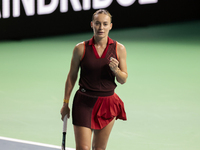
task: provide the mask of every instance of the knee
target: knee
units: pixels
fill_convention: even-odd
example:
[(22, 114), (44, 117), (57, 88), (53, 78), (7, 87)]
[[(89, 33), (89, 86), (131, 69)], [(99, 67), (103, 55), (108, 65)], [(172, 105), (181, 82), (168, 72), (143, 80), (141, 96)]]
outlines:
[(84, 145), (78, 145), (80, 146), (76, 146), (76, 150), (90, 150), (90, 146)]

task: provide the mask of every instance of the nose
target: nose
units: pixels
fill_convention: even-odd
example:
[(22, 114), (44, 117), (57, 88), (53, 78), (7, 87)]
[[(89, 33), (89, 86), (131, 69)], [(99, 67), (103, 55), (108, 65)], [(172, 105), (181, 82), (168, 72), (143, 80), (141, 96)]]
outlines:
[(100, 24), (100, 27), (98, 28), (103, 29), (103, 24)]

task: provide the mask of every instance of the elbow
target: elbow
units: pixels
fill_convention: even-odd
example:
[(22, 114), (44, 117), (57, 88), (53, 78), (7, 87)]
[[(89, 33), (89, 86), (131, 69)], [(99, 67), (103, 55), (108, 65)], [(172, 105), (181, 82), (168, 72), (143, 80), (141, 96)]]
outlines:
[(126, 83), (126, 79), (125, 81), (120, 82), (120, 84), (122, 84)]
[(126, 74), (126, 75), (122, 80), (118, 81), (121, 85), (122, 84), (126, 83), (128, 76), (128, 74)]
[(126, 79), (122, 79), (124, 80), (116, 80), (121, 84), (122, 84), (126, 83)]
[(119, 83), (122, 84), (126, 83), (127, 77), (128, 79), (128, 74), (127, 73), (123, 73), (123, 77), (122, 75), (117, 77), (118, 78), (116, 78)]
[(122, 85), (126, 82), (118, 82)]

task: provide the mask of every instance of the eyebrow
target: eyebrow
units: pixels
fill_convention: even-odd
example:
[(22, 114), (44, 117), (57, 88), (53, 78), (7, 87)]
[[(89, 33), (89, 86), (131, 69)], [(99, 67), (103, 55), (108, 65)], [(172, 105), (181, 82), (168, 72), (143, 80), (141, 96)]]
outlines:
[[(104, 21), (103, 23), (108, 23), (108, 21)], [(101, 21), (94, 21), (99, 23)]]

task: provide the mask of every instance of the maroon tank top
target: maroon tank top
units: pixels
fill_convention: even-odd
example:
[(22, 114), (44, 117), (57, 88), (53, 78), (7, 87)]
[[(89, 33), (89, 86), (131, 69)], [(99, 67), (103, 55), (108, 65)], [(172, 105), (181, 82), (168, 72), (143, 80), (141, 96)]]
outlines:
[(113, 72), (111, 71), (109, 66), (110, 58), (111, 57), (118, 59), (117, 53), (116, 51), (117, 47), (116, 46), (117, 42), (113, 40), (108, 37), (108, 41), (107, 46), (103, 53), (101, 57), (99, 57), (99, 56), (96, 49), (94, 45), (94, 37), (89, 40), (84, 42), (85, 47), (83, 57), (80, 63), (80, 68), (81, 66), (79, 85), (83, 92), (88, 91), (86, 92), (90, 91), (93, 94), (99, 96), (103, 95), (108, 96), (113, 94), (116, 87), (117, 86), (115, 82), (115, 76)]

